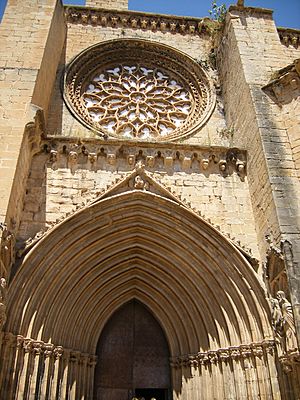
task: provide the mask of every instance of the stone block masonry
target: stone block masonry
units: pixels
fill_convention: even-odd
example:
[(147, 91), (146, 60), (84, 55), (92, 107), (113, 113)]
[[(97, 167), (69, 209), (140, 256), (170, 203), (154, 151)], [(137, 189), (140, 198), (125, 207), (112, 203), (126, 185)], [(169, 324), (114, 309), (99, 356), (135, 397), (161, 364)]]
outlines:
[(86, 7), (104, 8), (108, 9), (127, 10), (128, 8), (128, 0), (86, 0)]

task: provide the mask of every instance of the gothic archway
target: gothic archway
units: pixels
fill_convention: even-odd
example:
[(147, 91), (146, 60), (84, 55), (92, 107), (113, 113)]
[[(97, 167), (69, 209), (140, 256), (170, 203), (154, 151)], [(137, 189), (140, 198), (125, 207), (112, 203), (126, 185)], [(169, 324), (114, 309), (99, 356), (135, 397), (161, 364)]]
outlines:
[[(249, 387), (255, 397), (262, 389), (271, 393), (276, 385), (272, 336), (268, 313), (268, 307), (263, 290), (252, 267), (237, 249), (215, 229), (198, 216), (173, 200), (154, 193), (134, 189), (103, 198), (70, 217), (43, 238), (26, 256), (12, 283), (9, 296), (7, 330), (18, 338), (20, 351), (16, 347), (7, 364), (7, 375), (11, 364), (20, 359), (18, 374), (8, 379), (17, 379), (19, 388), (24, 380), (26, 391), (50, 391), (49, 385), (56, 381), (54, 390), (60, 390), (72, 398), (78, 395), (85, 399), (92, 398), (96, 348), (99, 336), (109, 319), (123, 304), (134, 299), (144, 304), (155, 317), (165, 333), (172, 361), (172, 386), (174, 399), (182, 399), (194, 384), (196, 397), (202, 387), (214, 391), (204, 398), (224, 398), (227, 390), (235, 388), (233, 398), (240, 398), (239, 390), (250, 381), (257, 382)], [(44, 363), (43, 376), (39, 376), (39, 362)], [(16, 382), (10, 382), (11, 387), (16, 387)], [(30, 381), (33, 387), (25, 384)]]

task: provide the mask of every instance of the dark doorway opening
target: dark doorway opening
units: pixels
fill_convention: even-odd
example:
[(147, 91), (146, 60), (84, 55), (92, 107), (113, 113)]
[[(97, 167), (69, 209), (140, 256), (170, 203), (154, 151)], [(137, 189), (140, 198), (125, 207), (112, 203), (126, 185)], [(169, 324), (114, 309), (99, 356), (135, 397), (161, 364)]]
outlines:
[(168, 400), (168, 390), (164, 389), (157, 389), (152, 388), (148, 389), (136, 389), (135, 392), (135, 396), (139, 399), (144, 398), (145, 400), (149, 400), (153, 399), (158, 400)]

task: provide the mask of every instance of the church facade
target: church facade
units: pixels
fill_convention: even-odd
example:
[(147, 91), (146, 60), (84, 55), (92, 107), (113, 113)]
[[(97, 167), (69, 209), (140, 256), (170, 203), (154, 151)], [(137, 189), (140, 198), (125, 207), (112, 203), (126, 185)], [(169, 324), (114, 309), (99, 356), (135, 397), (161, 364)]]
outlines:
[(241, 1), (231, 7), (220, 20), (151, 14), (128, 10), (127, 0), (89, 0), (84, 7), (64, 6), (57, 0), (8, 1), (0, 29), (1, 42), (0, 63), (0, 216), (1, 220), (0, 287), (0, 399), (123, 400), (299, 399), (300, 379), (300, 31), (275, 26), (271, 10), (244, 6)]

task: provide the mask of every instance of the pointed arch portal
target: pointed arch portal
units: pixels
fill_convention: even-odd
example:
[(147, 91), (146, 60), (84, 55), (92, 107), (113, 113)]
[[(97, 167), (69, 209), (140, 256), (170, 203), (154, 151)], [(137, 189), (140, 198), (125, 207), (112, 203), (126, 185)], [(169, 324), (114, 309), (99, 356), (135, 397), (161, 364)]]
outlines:
[[(93, 398), (94, 368), (96, 364), (93, 357), (96, 353), (100, 334), (104, 335), (113, 315), (125, 304), (135, 301), (143, 305), (164, 332), (172, 362), (171, 380), (174, 399), (186, 399), (184, 394), (192, 390), (189, 385), (205, 381), (206, 390), (219, 390), (219, 394), (212, 393), (203, 398), (224, 398), (224, 389), (235, 387), (233, 398), (241, 398), (239, 392), (245, 383), (255, 378), (244, 375), (249, 373), (234, 354), (245, 352), (252, 357), (254, 349), (260, 346), (264, 352), (273, 337), (269, 321), (269, 309), (261, 286), (254, 270), (244, 257), (223, 235), (197, 215), (175, 201), (160, 195), (140, 190), (132, 190), (100, 199), (67, 219), (47, 234), (25, 257), (12, 282), (8, 304), (8, 314), (7, 329), (26, 343), (26, 338), (31, 338), (42, 347), (53, 345), (59, 359), (50, 359), (48, 367), (43, 369), (45, 375), (36, 381), (39, 391), (43, 390), (43, 378), (46, 392), (57, 390), (63, 391), (68, 398)], [(29, 379), (23, 369), (31, 362), (22, 349), (20, 370), (15, 379)], [(268, 370), (262, 377), (257, 377), (257, 382), (268, 382), (271, 392), (271, 374), (277, 374)], [(260, 371), (264, 371), (264, 361), (273, 364), (265, 355), (265, 360), (260, 359)], [(231, 362), (221, 367), (212, 363), (214, 358), (219, 362)], [(49, 388), (54, 376), (57, 381), (55, 388)], [(227, 375), (222, 385), (220, 373)], [(200, 368), (196, 374), (191, 370), (195, 367)], [(218, 385), (214, 385), (212, 379), (218, 379)], [(232, 365), (237, 360), (237, 369)], [(199, 388), (194, 392), (200, 396)]]

